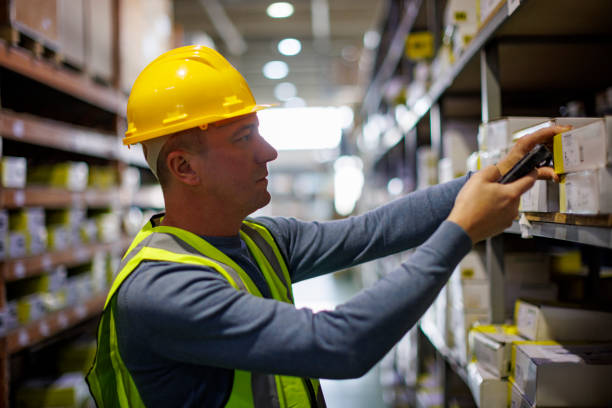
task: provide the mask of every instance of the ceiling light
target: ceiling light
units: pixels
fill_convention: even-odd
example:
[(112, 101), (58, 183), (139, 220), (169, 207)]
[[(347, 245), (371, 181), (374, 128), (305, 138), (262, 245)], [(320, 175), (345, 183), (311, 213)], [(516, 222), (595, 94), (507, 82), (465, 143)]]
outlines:
[(306, 101), (303, 99), (299, 97), (294, 97), (289, 99), (285, 102), (283, 106), (287, 108), (295, 108), (306, 107), (307, 105)]
[(265, 64), (263, 68), (263, 73), (266, 78), (271, 79), (280, 79), (284, 78), (288, 75), (289, 71), (289, 67), (285, 62), (281, 61), (270, 61)]
[(294, 11), (294, 8), (292, 4), (287, 2), (276, 2), (269, 5), (266, 11), (269, 17), (274, 18), (286, 18), (292, 15)]
[(286, 101), (296, 96), (297, 92), (296, 86), (292, 83), (288, 82), (283, 82), (276, 85), (274, 89), (274, 94), (277, 99), (281, 101)]
[(278, 51), (282, 54), (288, 56), (293, 56), (299, 54), (301, 51), (301, 43), (299, 40), (292, 38), (287, 38), (282, 40), (278, 44)]

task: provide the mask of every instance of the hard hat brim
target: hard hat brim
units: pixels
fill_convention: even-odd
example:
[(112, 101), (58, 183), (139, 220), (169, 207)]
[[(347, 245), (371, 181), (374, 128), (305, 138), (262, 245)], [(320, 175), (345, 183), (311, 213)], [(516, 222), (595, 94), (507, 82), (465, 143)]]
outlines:
[(199, 116), (191, 119), (185, 117), (185, 120), (157, 128), (147, 132), (139, 132), (138, 129), (132, 129), (124, 134), (123, 145), (130, 145), (178, 132), (184, 130), (200, 126), (209, 124), (226, 119), (242, 116), (262, 110), (278, 106), (278, 104), (258, 104), (241, 110), (232, 112), (226, 115), (220, 115), (218, 114), (206, 117)]

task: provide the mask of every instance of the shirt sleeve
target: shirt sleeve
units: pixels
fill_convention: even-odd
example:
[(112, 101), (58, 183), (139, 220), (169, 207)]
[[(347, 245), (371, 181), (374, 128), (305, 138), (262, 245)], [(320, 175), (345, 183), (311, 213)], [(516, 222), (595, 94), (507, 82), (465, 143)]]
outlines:
[(266, 226), (275, 238), (278, 246), (286, 261), (293, 283), (339, 270), (415, 247), (425, 242), (448, 216), (454, 204), (456, 196), (469, 177), (469, 175), (455, 180), (411, 193), (365, 214), (340, 220), (323, 222), (305, 222), (294, 218), (272, 217), (258, 217), (256, 220)]
[(446, 220), (435, 232), (409, 259), (370, 288), (361, 292), (334, 310), (315, 313), (306, 308), (296, 309), (293, 305), (274, 300), (261, 298), (233, 289), (218, 273), (206, 268), (171, 263), (143, 262), (124, 283), (118, 293), (116, 313), (121, 353), (128, 356), (150, 350), (170, 362), (196, 364), (277, 374), (317, 378), (353, 378), (367, 372), (404, 334), (414, 324), (435, 298), (455, 266), (471, 247), (471, 240), (458, 225)]

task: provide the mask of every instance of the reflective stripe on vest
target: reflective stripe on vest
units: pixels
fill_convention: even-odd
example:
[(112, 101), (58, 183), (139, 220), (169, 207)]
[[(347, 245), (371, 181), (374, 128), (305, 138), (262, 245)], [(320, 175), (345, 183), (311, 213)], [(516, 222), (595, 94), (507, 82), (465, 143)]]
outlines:
[[(154, 218), (137, 235), (123, 258), (119, 270), (108, 295), (98, 330), (98, 348), (94, 363), (86, 378), (98, 407), (145, 407), (132, 378), (124, 364), (119, 352), (113, 311), (116, 306), (116, 293), (129, 274), (144, 260), (152, 260), (208, 266), (221, 274), (235, 289), (246, 291), (256, 296), (263, 297), (248, 275), (231, 259), (200, 237), (187, 231), (172, 227), (154, 226)], [(226, 407), (283, 408), (326, 407), (318, 380), (286, 376), (267, 375), (234, 369), (234, 380)], [(290, 275), (273, 238), (266, 228), (251, 221), (244, 221), (240, 234), (262, 272), (274, 299), (293, 304)]]

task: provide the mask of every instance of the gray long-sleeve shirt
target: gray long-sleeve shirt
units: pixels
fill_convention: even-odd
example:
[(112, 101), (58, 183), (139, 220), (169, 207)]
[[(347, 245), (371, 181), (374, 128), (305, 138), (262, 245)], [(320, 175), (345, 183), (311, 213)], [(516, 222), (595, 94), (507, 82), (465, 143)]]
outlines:
[[(287, 264), (293, 283), (421, 245), (406, 261), (370, 288), (362, 291), (334, 310), (315, 313), (306, 308), (296, 309), (293, 305), (236, 291), (219, 273), (210, 268), (159, 262), (142, 262), (126, 280), (117, 293), (116, 319), (120, 353), (134, 380), (146, 405), (153, 407), (219, 407), (224, 405), (231, 390), (233, 369), (316, 378), (348, 378), (360, 376), (372, 367), (415, 323), (434, 300), (455, 266), (471, 247), (471, 240), (458, 225), (445, 220), (466, 177), (455, 181), (413, 193), (370, 212), (343, 220), (324, 222), (304, 222), (293, 218), (263, 217), (255, 219), (270, 230)], [(242, 266), (265, 296), (270, 296), (265, 281), (242, 240), (237, 237), (203, 237)]]

